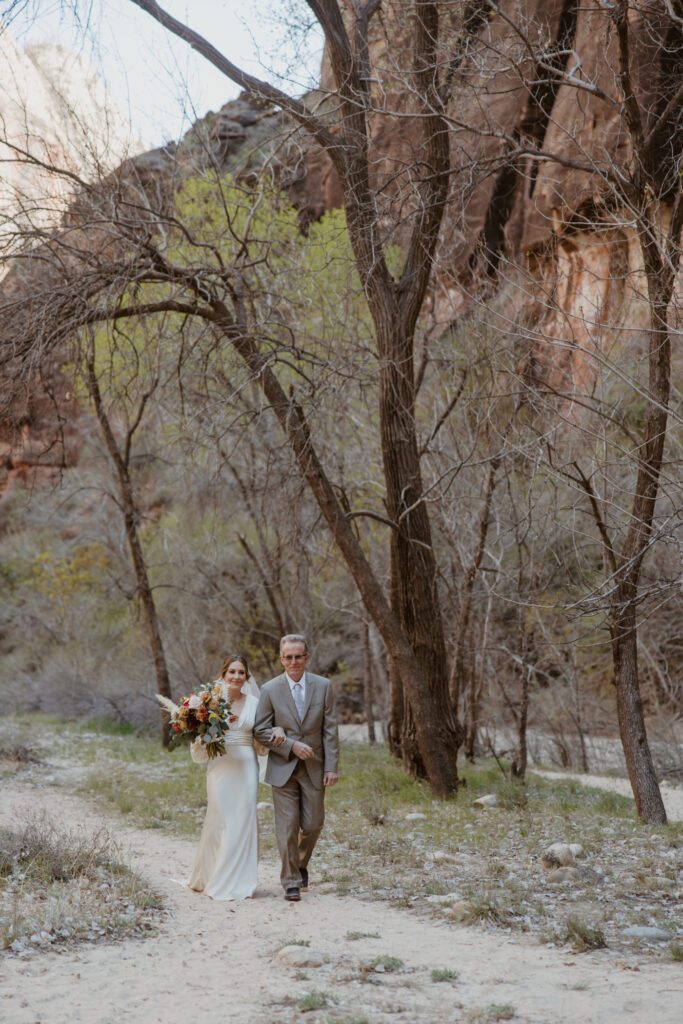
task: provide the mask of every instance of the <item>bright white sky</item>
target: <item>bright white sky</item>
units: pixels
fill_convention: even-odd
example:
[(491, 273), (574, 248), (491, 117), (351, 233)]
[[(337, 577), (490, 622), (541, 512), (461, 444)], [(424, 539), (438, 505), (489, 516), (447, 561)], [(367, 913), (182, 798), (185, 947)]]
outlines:
[[(240, 89), (178, 38), (171, 35), (128, 0), (0, 0), (0, 16), (14, 39), (21, 44), (46, 42), (59, 43), (87, 58), (106, 83), (122, 113), (128, 117), (140, 138), (149, 148), (180, 137), (193, 121), (237, 96)], [(251, 73), (298, 95), (318, 83), (323, 37), (303, 0), (159, 0), (160, 6), (204, 36), (231, 61)]]

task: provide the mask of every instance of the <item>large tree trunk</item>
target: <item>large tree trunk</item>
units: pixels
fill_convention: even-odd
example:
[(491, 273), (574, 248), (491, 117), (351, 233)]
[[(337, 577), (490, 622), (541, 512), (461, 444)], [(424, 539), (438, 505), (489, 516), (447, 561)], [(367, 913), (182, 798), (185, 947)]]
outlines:
[[(415, 398), (412, 338), (405, 338), (395, 320), (377, 332), (381, 359), (379, 404), (383, 463), (387, 492), (387, 514), (395, 526), (392, 540), (393, 552), (391, 564), (400, 620), (437, 708), (450, 735), (448, 750), (453, 772), (457, 775), (456, 761), (462, 730), (449, 700), (447, 660), (430, 523), (424, 498), (414, 410)], [(407, 770), (416, 775), (423, 774), (423, 752), (417, 744), (412, 722), (411, 707), (406, 707), (404, 716), (402, 739), (402, 757)]]

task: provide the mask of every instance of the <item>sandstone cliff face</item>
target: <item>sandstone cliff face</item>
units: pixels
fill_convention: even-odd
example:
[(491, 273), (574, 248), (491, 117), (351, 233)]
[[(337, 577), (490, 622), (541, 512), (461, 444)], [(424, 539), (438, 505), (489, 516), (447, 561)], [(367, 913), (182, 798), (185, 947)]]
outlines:
[[(3, 166), (0, 182), (0, 238), (5, 246), (11, 244), (15, 223), (32, 224), (39, 229), (55, 222), (64, 211), (77, 183), (69, 175), (75, 175), (87, 181), (118, 166), (125, 157), (140, 152), (142, 146), (134, 137), (130, 126), (114, 105), (103, 84), (84, 60), (60, 46), (46, 44), (22, 49), (0, 25), (0, 156)], [(29, 164), (21, 157), (24, 153), (34, 158)]]
[[(451, 80), (447, 111), (453, 172), (450, 204), (443, 223), (432, 305), (434, 318), (443, 328), (468, 312), (483, 298), (507, 286), (510, 293), (508, 329), (529, 335), (531, 376), (564, 390), (583, 389), (591, 382), (586, 354), (600, 350), (606, 338), (627, 321), (631, 330), (646, 324), (642, 260), (630, 213), (604, 179), (604, 167), (619, 172), (633, 158), (621, 102), (620, 68), (615, 25), (599, 0), (502, 0), (493, 11), (487, 2), (442, 4), (438, 77)], [(409, 70), (413, 9), (401, 0), (383, 0), (370, 28), (370, 52), (373, 100), (371, 158), (380, 216), (393, 226), (399, 242), (416, 195), (410, 179), (421, 158), (421, 122), (409, 116), (414, 109)], [(683, 19), (669, 19), (663, 3), (649, 0), (630, 7), (630, 75), (646, 133), (683, 83)], [(655, 178), (662, 227), (666, 227), (672, 186), (676, 183), (683, 140), (680, 97), (657, 146)], [(335, 89), (327, 55), (322, 70), (323, 88)], [(342, 196), (329, 188), (322, 197), (327, 205), (340, 205)], [(542, 162), (520, 152), (520, 148), (549, 154)]]
[[(615, 203), (598, 167), (621, 168), (631, 157), (628, 135), (618, 109), (605, 96), (620, 96), (614, 26), (597, 0), (501, 0), (496, 13), (482, 0), (442, 4), (440, 75), (449, 82), (448, 112), (453, 170), (451, 196), (442, 229), (437, 271), (430, 303), (436, 329), (443, 329), (490, 296), (507, 288), (506, 327), (528, 341), (527, 363), (519, 368), (530, 377), (568, 391), (590, 387), (589, 353), (601, 351), (607, 335), (626, 323), (635, 330), (646, 322), (640, 252), (629, 215)], [(179, 179), (210, 169), (248, 181), (266, 164), (299, 211), (302, 227), (344, 200), (329, 159), (278, 110), (246, 95), (202, 119), (177, 145), (128, 158), (104, 181), (102, 226), (87, 239), (100, 254), (121, 243), (106, 230), (106, 204), (114, 197), (134, 196), (138, 209), (148, 208), (151, 219), (167, 207)], [(414, 171), (422, 156), (422, 134), (410, 86), (412, 5), (402, 0), (383, 0), (371, 24), (371, 172), (381, 221), (391, 242), (404, 243), (406, 218), (415, 203)], [(76, 164), (80, 122), (92, 122), (104, 102), (94, 88), (84, 108), (81, 88), (62, 89), (57, 100), (48, 82), (62, 79), (67, 56), (53, 51), (12, 57), (17, 68), (14, 94), (24, 98), (8, 106), (4, 117), (20, 128), (29, 97), (42, 96), (46, 110), (79, 113), (69, 130), (55, 130), (57, 113), (24, 125), (26, 140), (39, 151)], [(652, 0), (631, 11), (631, 72), (639, 105), (646, 114), (645, 131), (683, 82), (683, 31), (675, 22), (668, 35), (661, 29), (662, 2)], [(683, 132), (677, 108), (658, 151), (662, 218), (667, 219), (668, 182), (675, 179)], [(98, 150), (81, 154), (86, 170), (112, 158), (124, 137), (113, 121)], [(334, 85), (327, 59), (323, 61), (320, 91), (305, 98), (334, 121)], [(33, 185), (21, 179), (7, 182), (14, 195), (51, 196), (55, 185), (39, 179)], [(28, 439), (41, 432), (38, 410), (28, 410), (17, 421)], [(33, 269), (5, 284), (5, 291), (32, 292)], [(70, 223), (75, 227), (89, 217), (79, 213), (79, 203), (98, 203), (95, 192), (71, 206)], [(541, 163), (519, 152), (520, 145), (549, 154)], [(559, 72), (580, 78), (586, 87), (578, 89)], [(37, 326), (40, 321), (40, 301), (31, 305)], [(82, 83), (88, 73), (79, 65)]]
[[(33, 236), (37, 241), (64, 216), (81, 182), (93, 180), (119, 166), (123, 160), (143, 148), (88, 63), (62, 47), (48, 44), (22, 49), (0, 25), (0, 256), (0, 279), (6, 274), (10, 254), (24, 250)], [(37, 468), (49, 471), (74, 461), (78, 448), (78, 408), (68, 395), (68, 383), (62, 378), (58, 359), (51, 358), (41, 368), (42, 383), (16, 395), (10, 422), (4, 422), (0, 433), (0, 488), (13, 478), (24, 479)], [(14, 282), (5, 281), (5, 294), (9, 296), (22, 291), (22, 278), (26, 277), (25, 289), (31, 290), (31, 271), (26, 275), (17, 268)]]

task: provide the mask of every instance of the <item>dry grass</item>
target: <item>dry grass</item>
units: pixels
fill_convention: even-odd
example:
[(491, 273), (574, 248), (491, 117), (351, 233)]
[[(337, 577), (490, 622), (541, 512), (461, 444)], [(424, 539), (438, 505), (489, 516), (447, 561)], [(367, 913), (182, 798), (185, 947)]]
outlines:
[(45, 816), (29, 818), (23, 826), (0, 829), (0, 948), (19, 953), (67, 942), (90, 942), (133, 935), (144, 936), (154, 929), (161, 905), (160, 900), (140, 877), (121, 863), (120, 852), (112, 837), (104, 828), (91, 833), (81, 829), (62, 830)]

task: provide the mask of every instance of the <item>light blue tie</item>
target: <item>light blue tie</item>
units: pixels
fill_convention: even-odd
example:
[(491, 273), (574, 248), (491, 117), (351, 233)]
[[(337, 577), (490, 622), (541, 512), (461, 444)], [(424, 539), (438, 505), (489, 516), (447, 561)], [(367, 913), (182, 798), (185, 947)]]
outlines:
[(303, 688), (300, 682), (295, 682), (293, 688), (293, 695), (299, 719), (302, 720), (303, 714)]

